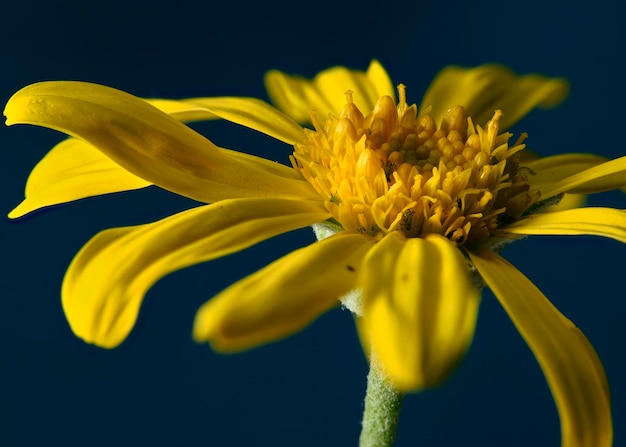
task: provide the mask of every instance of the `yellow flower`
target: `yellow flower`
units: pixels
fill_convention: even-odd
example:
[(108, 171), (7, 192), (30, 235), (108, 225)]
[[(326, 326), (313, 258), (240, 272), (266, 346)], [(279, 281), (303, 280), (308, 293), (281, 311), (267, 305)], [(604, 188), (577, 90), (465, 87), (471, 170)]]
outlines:
[[(483, 283), (492, 290), (535, 355), (547, 379), (560, 414), (563, 446), (609, 446), (613, 438), (608, 386), (601, 362), (583, 334), (549, 302), (531, 281), (496, 253), (504, 244), (529, 234), (598, 235), (626, 242), (626, 212), (608, 208), (574, 208), (545, 213), (565, 194), (589, 194), (625, 186), (626, 157), (610, 161), (589, 154), (570, 154), (525, 161), (523, 135), (511, 143), (512, 134), (502, 131), (537, 106), (550, 107), (564, 99), (568, 85), (562, 80), (533, 75), (518, 76), (501, 66), (487, 65), (472, 69), (444, 68), (427, 91), (419, 109), (407, 102), (405, 86), (398, 86), (398, 100), (386, 71), (375, 60), (365, 73), (334, 66), (311, 81), (274, 71), (266, 76), (268, 91), (282, 112), (257, 99), (228, 97), (146, 101), (111, 88), (82, 82), (48, 82), (31, 85), (16, 93), (6, 105), (7, 124), (28, 123), (56, 129), (73, 136), (56, 146), (33, 170), (26, 187), (26, 198), (9, 216), (15, 218), (42, 207), (105, 193), (135, 189), (153, 184), (206, 204), (150, 224), (104, 230), (88, 242), (71, 263), (62, 286), (62, 305), (73, 331), (85, 341), (110, 348), (122, 342), (133, 327), (145, 292), (160, 278), (177, 269), (230, 254), (281, 233), (316, 224), (320, 237), (325, 226), (334, 235), (295, 251), (224, 290), (199, 309), (193, 331), (196, 340), (209, 342), (217, 350), (231, 352), (280, 339), (302, 329), (355, 288), (363, 297), (352, 309), (363, 314), (359, 324), (365, 348), (373, 347), (394, 384), (405, 392), (435, 385), (445, 379), (463, 357), (472, 339)], [(289, 166), (218, 147), (180, 122), (220, 117), (255, 129), (295, 147)], [(294, 119), (302, 122), (310, 119), (314, 129), (303, 129)]]

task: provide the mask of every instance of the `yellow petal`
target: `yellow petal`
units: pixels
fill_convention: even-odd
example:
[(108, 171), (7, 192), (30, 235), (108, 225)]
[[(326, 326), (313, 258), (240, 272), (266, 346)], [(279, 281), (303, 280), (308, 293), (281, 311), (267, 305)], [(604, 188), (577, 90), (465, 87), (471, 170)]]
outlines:
[(544, 200), (555, 196), (562, 193), (581, 193), (585, 194), (602, 192), (610, 190), (622, 188), (626, 186), (626, 156), (598, 164), (565, 177), (560, 178), (556, 176), (553, 182), (547, 182), (540, 186), (541, 196), (539, 200)]
[(593, 348), (581, 331), (557, 310), (535, 285), (512, 265), (494, 253), (483, 251), (470, 254), (472, 261), (507, 313), (539, 362), (554, 397), (561, 421), (562, 447), (611, 447), (613, 434), (608, 383), (603, 367)]
[(145, 101), (179, 121), (184, 122), (191, 122), (220, 119), (218, 118), (220, 117), (213, 113), (206, 108), (198, 105), (188, 103), (183, 100), (177, 100), (156, 98), (154, 99), (145, 99)]
[(299, 124), (294, 121), (288, 116), (265, 102), (255, 98), (235, 97), (215, 97), (211, 98), (193, 98), (184, 100), (191, 104), (204, 107), (212, 113), (221, 118), (258, 131), (291, 145), (302, 141), (304, 137), (303, 130)]
[[(528, 179), (529, 183), (531, 189), (546, 190), (548, 186), (569, 176), (607, 161), (605, 157), (592, 154), (583, 154), (571, 153), (538, 158), (522, 163), (524, 167), (529, 169), (531, 174)], [(584, 194), (564, 194), (561, 200), (555, 205), (541, 209), (541, 213), (546, 213), (582, 207), (585, 205), (587, 196)]]
[(278, 108), (297, 121), (303, 123), (310, 123), (310, 111), (315, 109), (320, 117), (325, 118), (330, 113), (338, 115), (342, 108), (346, 103), (345, 93), (349, 90), (353, 92), (353, 101), (358, 108), (363, 111), (372, 110), (377, 98), (382, 95), (388, 95), (395, 97), (393, 87), (385, 70), (377, 61), (372, 61), (366, 74), (361, 71), (351, 70), (341, 66), (332, 67), (317, 74), (313, 80), (308, 80), (300, 76), (288, 75), (277, 70), (268, 71), (264, 79), (267, 91), (272, 101)]
[(326, 102), (322, 95), (310, 86), (310, 81), (298, 76), (290, 76), (277, 70), (271, 70), (264, 75), (264, 83), (268, 94), (272, 102), (282, 111), (299, 123), (309, 123), (311, 110), (316, 110), (326, 112), (331, 109), (332, 106)]
[[(49, 153), (35, 166), (26, 183), (25, 200), (9, 213), (8, 218), (17, 218), (40, 208), (105, 194), (138, 189), (152, 184), (132, 174), (114, 162), (90, 144), (77, 138), (69, 137), (51, 149)], [(220, 118), (205, 108), (189, 104), (182, 101), (159, 99), (150, 99), (146, 101), (179, 120), (186, 122)]]
[(25, 200), (9, 213), (8, 218), (17, 218), (42, 207), (73, 201), (78, 199), (110, 193), (138, 189), (151, 184), (125, 170), (87, 143), (75, 138), (69, 138), (56, 145), (35, 167), (31, 173), (26, 184), (25, 193)]
[[(138, 189), (152, 184), (132, 174), (114, 162), (90, 144), (76, 138), (69, 137), (53, 148), (35, 167), (29, 176), (26, 186), (25, 199), (13, 210), (8, 214), (8, 218), (17, 218), (43, 207), (60, 204), (94, 196)], [(219, 149), (227, 155), (236, 159), (241, 163), (242, 169), (257, 169), (261, 167), (269, 173), (287, 178), (299, 179), (298, 172), (284, 165), (251, 155), (221, 148)]]
[(614, 239), (626, 244), (626, 211), (609, 208), (598, 208), (588, 207), (541, 214), (534, 214), (507, 226), (502, 229), (507, 233), (526, 235), (595, 235)]
[(185, 211), (151, 224), (107, 230), (100, 233), (90, 240), (74, 258), (65, 276), (62, 289), (63, 308), (70, 325), (77, 336), (88, 342), (107, 348), (115, 347), (123, 341), (134, 325), (140, 305), (147, 290), (159, 279), (173, 271), (238, 251), (276, 235), (326, 219), (329, 215), (321, 206), (313, 202), (278, 199), (233, 199)]
[[(59, 204), (99, 195), (137, 189), (152, 184), (132, 174), (117, 164), (90, 144), (77, 138), (70, 137), (55, 146), (34, 168), (29, 177), (26, 185), (25, 200), (9, 213), (9, 218), (17, 218), (42, 207)], [(148, 99), (147, 102), (179, 120), (187, 122), (221, 118), (205, 107), (177, 100), (155, 99)], [(220, 148), (221, 151), (245, 164), (249, 164), (251, 169), (257, 168), (259, 164), (272, 173), (288, 178), (299, 178), (296, 171), (283, 165), (250, 155)]]
[(396, 89), (391, 80), (387, 72), (378, 60), (372, 60), (366, 72), (366, 75), (374, 88), (375, 94), (372, 105), (372, 108), (378, 98), (382, 96), (389, 96), (395, 99), (396, 95)]
[(202, 202), (211, 202), (232, 197), (254, 197), (313, 198), (317, 195), (306, 182), (276, 176), (260, 165), (250, 170), (250, 162), (244, 166), (238, 159), (228, 156), (204, 137), (139, 98), (108, 87), (82, 82), (61, 81), (33, 84), (17, 92), (9, 101), (5, 110), (8, 125), (19, 123), (35, 124), (59, 130), (83, 139), (96, 147), (114, 161), (132, 173), (163, 188)]
[(366, 74), (361, 71), (352, 70), (339, 66), (327, 69), (316, 75), (312, 82), (312, 88), (316, 88), (331, 106), (329, 110), (317, 109), (323, 118), (329, 113), (338, 114), (346, 103), (346, 98), (345, 94), (348, 90), (352, 91), (353, 95), (354, 104), (366, 114), (368, 110), (372, 110), (378, 98), (378, 92), (374, 85)]
[(557, 204), (543, 208), (539, 212), (543, 213), (547, 213), (556, 212), (569, 209), (580, 208), (585, 206), (587, 202), (587, 195), (583, 194), (564, 194)]
[(573, 153), (571, 154), (562, 154), (539, 158), (529, 162), (523, 163), (523, 166), (529, 169), (531, 173), (528, 180), (531, 188), (539, 188), (546, 184), (553, 183), (574, 174), (608, 161), (607, 158), (592, 154)]
[(567, 81), (562, 78), (551, 78), (535, 74), (519, 76), (506, 67), (494, 64), (486, 64), (471, 69), (455, 66), (449, 66), (440, 71), (425, 94), (420, 109), (432, 106), (431, 115), (439, 122), (449, 108), (459, 104), (463, 106), (476, 124), (485, 125), (492, 116), (495, 110), (501, 110), (505, 113), (500, 121), (501, 129), (509, 128), (536, 107), (548, 108), (556, 106), (566, 98), (569, 89)]
[(447, 239), (439, 235), (428, 235), (425, 239), (417, 238), (407, 239), (395, 232), (383, 238), (370, 252), (366, 258), (359, 282), (364, 294), (364, 315), (366, 328), (372, 343), (372, 349), (377, 353), (382, 364), (398, 389), (405, 391), (417, 390), (433, 386), (446, 379), (466, 353), (473, 336), (481, 294), (470, 282), (470, 275), (467, 263), (459, 250)]
[[(286, 179), (302, 181), (302, 177), (299, 172), (292, 168), (274, 161), (253, 155), (237, 151), (224, 148), (219, 148), (223, 154), (237, 162), (238, 168), (245, 172), (248, 170), (252, 171), (257, 170), (261, 170), (269, 174), (285, 178)], [(320, 197), (305, 191), (304, 194), (317, 198)], [(298, 186), (303, 186), (297, 183)]]
[[(546, 190), (551, 189), (552, 185), (568, 177), (609, 161), (604, 157), (593, 154), (583, 154), (571, 153), (539, 158), (522, 164), (533, 173), (529, 177), (529, 184), (532, 189)], [(619, 188), (626, 191), (626, 178), (622, 172), (618, 171), (617, 173), (601, 178), (597, 181), (588, 182), (579, 187), (571, 188), (572, 192), (578, 192), (582, 194), (569, 194), (558, 204), (559, 208), (564, 209), (568, 207), (564, 202), (567, 198), (572, 204), (577, 202), (582, 206), (584, 197), (583, 192), (592, 193)], [(571, 208), (576, 206), (569, 206)]]
[[(151, 183), (136, 176), (120, 166), (90, 144), (77, 138), (69, 137), (54, 147), (35, 167), (29, 176), (26, 186), (25, 200), (9, 213), (8, 218), (17, 218), (40, 208), (104, 194), (133, 190), (151, 185)], [(149, 103), (179, 120), (186, 122), (220, 118), (205, 107), (174, 100), (150, 99)], [(271, 173), (287, 178), (299, 179), (299, 175), (294, 169), (256, 156), (220, 148), (221, 152), (238, 160), (252, 170), (261, 168)]]
[[(188, 122), (218, 119), (226, 119), (265, 132), (262, 128), (263, 124), (268, 127), (267, 134), (271, 131), (275, 133), (274, 137), (286, 142), (299, 138), (297, 134), (302, 133), (302, 128), (296, 123), (268, 104), (252, 98), (196, 98), (191, 100), (147, 99), (147, 102), (163, 111), (172, 117), (183, 122)], [(220, 151), (226, 155), (236, 159), (243, 164), (242, 168), (259, 169), (290, 179), (301, 179), (300, 173), (290, 167), (257, 156), (219, 147)], [(252, 109), (247, 117), (243, 109), (248, 105)], [(261, 121), (258, 128), (253, 125), (255, 120)], [(234, 99), (234, 105), (229, 101)], [(242, 116), (237, 117), (238, 112)], [(282, 130), (277, 128), (284, 126)], [(282, 131), (283, 135), (278, 135)]]
[(235, 283), (202, 306), (197, 313), (194, 325), (193, 336), (199, 342), (209, 342), (217, 351), (232, 352), (250, 348), (286, 337), (304, 328), (325, 311), (339, 303), (339, 298), (354, 287), (362, 258), (373, 243), (371, 239), (358, 234), (338, 234), (287, 255), (259, 271)]

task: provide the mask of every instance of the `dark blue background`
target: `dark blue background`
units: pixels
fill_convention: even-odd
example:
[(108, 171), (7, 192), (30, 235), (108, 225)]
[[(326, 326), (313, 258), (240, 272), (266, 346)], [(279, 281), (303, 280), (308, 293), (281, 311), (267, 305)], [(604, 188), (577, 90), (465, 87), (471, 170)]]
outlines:
[[(10, 446), (208, 445), (339, 446), (357, 445), (367, 369), (349, 313), (336, 308), (303, 332), (285, 341), (234, 356), (221, 356), (190, 340), (191, 326), (196, 308), (225, 286), (295, 248), (314, 240), (306, 229), (267, 242), (238, 254), (164, 277), (148, 294), (135, 329), (122, 347), (109, 352), (85, 344), (72, 335), (62, 313), (58, 294), (65, 269), (77, 250), (95, 233), (104, 228), (152, 221), (194, 204), (153, 187), (143, 191), (96, 198), (53, 208), (16, 222), (1, 219), (2, 266), (0, 282), (0, 444)], [(619, 1), (599, 0), (589, 3), (537, 1), (510, 3), (491, 1), (456, 2), (414, 1), (360, 3), (231, 1), (225, 6), (202, 1), (100, 2), (71, 0), (12, 2), (2, 7), (2, 49), (0, 53), (0, 101), (4, 103), (13, 92), (31, 82), (52, 79), (80, 79), (106, 84), (143, 96), (177, 97), (226, 94), (265, 97), (261, 77), (271, 67), (310, 76), (334, 63), (364, 69), (373, 56), (381, 60), (396, 81), (408, 84), (410, 99), (417, 102), (434, 73), (447, 64), (505, 63), (519, 72), (539, 72), (571, 79), (571, 96), (563, 106), (551, 112), (535, 111), (513, 130), (529, 132), (529, 146), (544, 154), (586, 150), (614, 158), (625, 153), (623, 108), (626, 103), (622, 66), (626, 39)], [(539, 367), (497, 302), (486, 292), (473, 347), (457, 373), (439, 389), (406, 397), (396, 446), (559, 446), (558, 416)], [(617, 446), (625, 446), (626, 401), (624, 247), (617, 242), (588, 237), (565, 238), (537, 237), (509, 247), (503, 254), (536, 283), (564, 313), (583, 329), (603, 360), (611, 383)], [(19, 126), (0, 129), (1, 169), (0, 211), (7, 212), (20, 201), (29, 170), (62, 135), (43, 129)], [(286, 162), (288, 148), (265, 137), (223, 122), (196, 126), (217, 143)], [(626, 200), (620, 192), (591, 198), (591, 204), (624, 208)]]

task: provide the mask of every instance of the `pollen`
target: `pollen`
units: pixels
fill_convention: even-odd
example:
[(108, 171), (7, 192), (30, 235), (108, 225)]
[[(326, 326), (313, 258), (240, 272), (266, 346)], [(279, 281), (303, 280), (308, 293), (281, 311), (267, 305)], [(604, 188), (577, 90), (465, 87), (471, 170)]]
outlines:
[(511, 133), (499, 133), (499, 121), (503, 113), (498, 110), (484, 127), (474, 124), (461, 105), (451, 107), (439, 123), (426, 110), (419, 113), (416, 105), (407, 105), (405, 85), (399, 84), (398, 89), (398, 104), (389, 96), (381, 96), (366, 117), (353, 102), (353, 92), (346, 92), (346, 103), (338, 116), (330, 115), (321, 123), (314, 110), (311, 114), (314, 130), (306, 130), (306, 141), (296, 145), (291, 161), (293, 165), (324, 199), (325, 205), (335, 220), (347, 231), (357, 231), (379, 238), (392, 231), (401, 231), (408, 237), (419, 237), (429, 233), (441, 234), (457, 244), (481, 244), (494, 235), (501, 225), (517, 220), (539, 198), (539, 192), (530, 190), (527, 179), (530, 172), (520, 165), (520, 153), (524, 148), (525, 133), (510, 146)]

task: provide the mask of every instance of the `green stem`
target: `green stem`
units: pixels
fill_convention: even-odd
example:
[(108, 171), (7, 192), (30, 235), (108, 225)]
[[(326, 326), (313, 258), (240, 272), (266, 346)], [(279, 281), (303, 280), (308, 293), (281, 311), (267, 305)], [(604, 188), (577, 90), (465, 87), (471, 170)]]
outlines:
[(370, 364), (364, 410), (359, 447), (391, 447), (395, 439), (403, 395), (394, 389), (387, 379), (378, 362), (377, 356), (372, 352), (370, 358)]
[[(360, 440), (360, 447), (391, 447), (395, 439), (403, 395), (393, 388), (379, 364), (376, 354), (372, 348), (370, 358), (370, 368), (369, 372)], [(312, 226), (318, 240), (322, 240), (342, 230), (341, 226), (328, 221)], [(362, 297), (357, 294), (361, 292), (354, 291), (342, 299), (342, 303), (354, 313), (360, 315)]]

